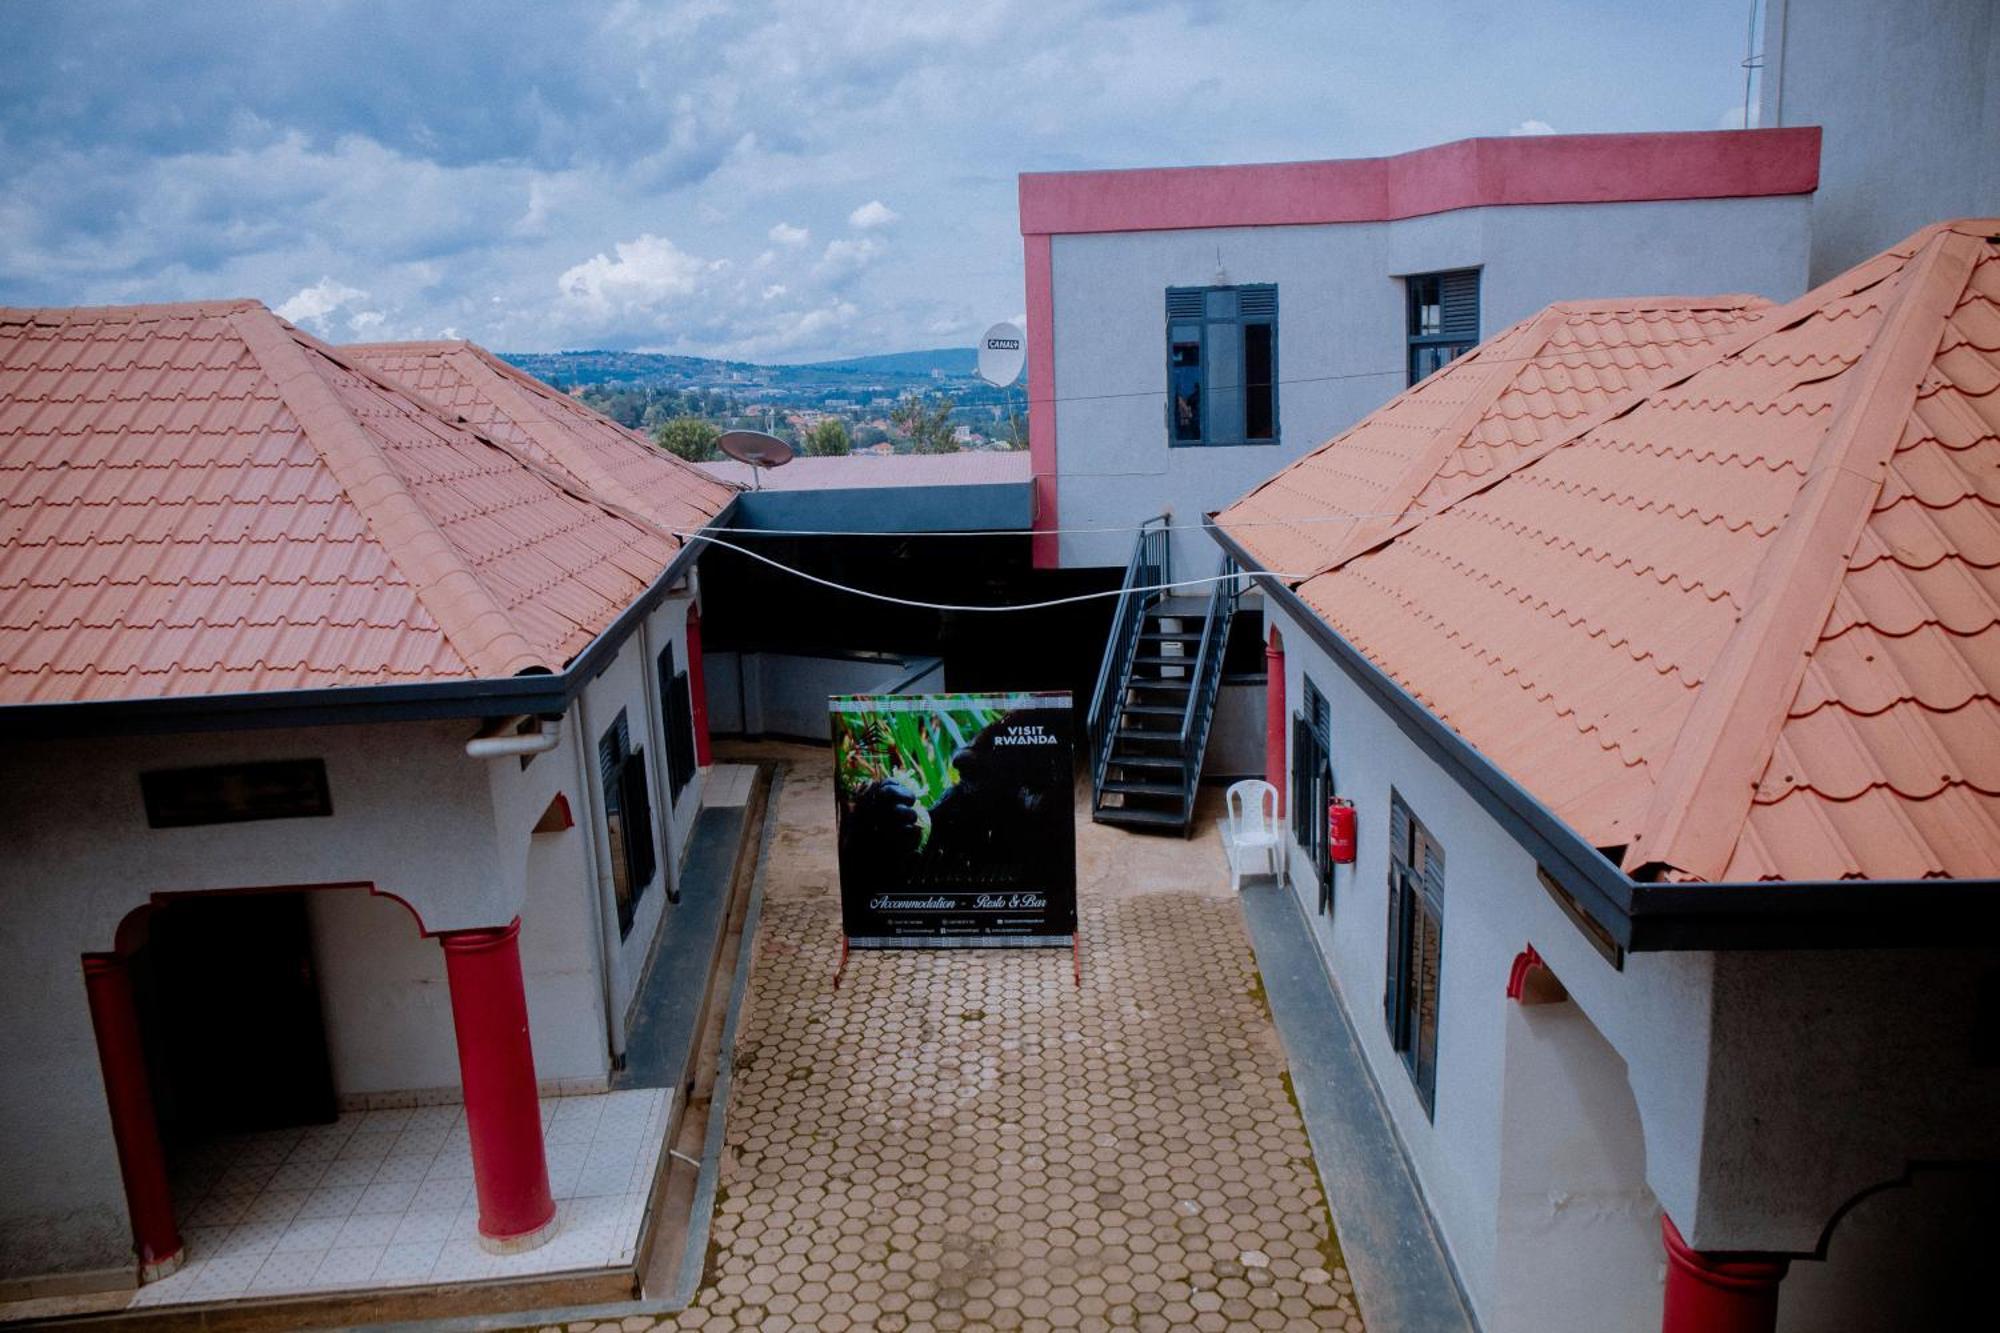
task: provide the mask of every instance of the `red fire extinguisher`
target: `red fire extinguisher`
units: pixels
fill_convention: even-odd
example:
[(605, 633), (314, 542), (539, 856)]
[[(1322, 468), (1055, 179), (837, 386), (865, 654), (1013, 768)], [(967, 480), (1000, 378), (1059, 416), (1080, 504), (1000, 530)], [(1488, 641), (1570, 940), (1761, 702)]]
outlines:
[(1353, 864), (1356, 856), (1356, 814), (1352, 801), (1336, 797), (1330, 801), (1328, 811), (1328, 844), (1330, 861), (1337, 864)]

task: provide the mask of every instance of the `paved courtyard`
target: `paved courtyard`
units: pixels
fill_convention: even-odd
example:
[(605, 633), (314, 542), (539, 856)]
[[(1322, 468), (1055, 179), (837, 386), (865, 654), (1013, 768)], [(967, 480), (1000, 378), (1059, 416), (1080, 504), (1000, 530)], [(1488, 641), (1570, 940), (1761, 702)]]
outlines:
[(707, 1276), (694, 1306), (669, 1323), (685, 1329), (1363, 1329), (1214, 834), (1191, 840), (1144, 838), (1080, 821), (1081, 989), (1066, 951), (855, 953), (840, 990), (832, 989), (840, 938), (829, 757), (823, 749), (759, 747), (788, 760), (744, 1025)]

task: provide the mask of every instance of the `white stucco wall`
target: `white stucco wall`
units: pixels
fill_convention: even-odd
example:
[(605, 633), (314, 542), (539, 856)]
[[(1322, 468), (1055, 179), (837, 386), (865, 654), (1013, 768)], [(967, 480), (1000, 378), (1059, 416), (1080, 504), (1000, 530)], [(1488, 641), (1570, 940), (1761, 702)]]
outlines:
[[(1993, 1162), (2000, 1154), (1990, 1130), (2000, 1119), (2000, 1071), (1971, 1066), (1977, 988), (1992, 959), (1973, 950), (1632, 953), (1618, 972), (1592, 949), (1538, 883), (1534, 860), (1282, 611), (1272, 617), (1284, 638), (1288, 715), (1301, 701), (1307, 672), (1329, 701), (1336, 789), (1358, 806), (1358, 861), (1335, 869), (1335, 911), (1311, 924), (1433, 1213), (1483, 1323), (1488, 1329), (1600, 1330), (1616, 1300), (1630, 1313), (1656, 1308), (1657, 1286), (1639, 1251), (1656, 1200), (1698, 1249), (1814, 1253), (1842, 1204), (1924, 1162)], [(1436, 1117), (1429, 1121), (1383, 1023), (1389, 789), (1393, 785), (1444, 848), (1446, 864)], [(1924, 1246), (1941, 1224), (1914, 1202), (1890, 1200), (1856, 1212), (1876, 1249), (1841, 1247), (1839, 1229), (1826, 1262), (1800, 1259), (1794, 1269), (1812, 1269), (1800, 1307), (1822, 1311), (1850, 1303), (1882, 1328), (1925, 1300), (1944, 1268)], [(1573, 1019), (1590, 1029), (1552, 1046), (1548, 1015), (1527, 1015), (1503, 996), (1512, 959), (1531, 943), (1569, 993)], [(1564, 1286), (1514, 1257), (1539, 1243), (1599, 1252), (1599, 1274), (1626, 1273), (1620, 1293)], [(1294, 847), (1290, 863), (1295, 892), (1310, 915), (1319, 895), (1310, 864)], [(1948, 1222), (2000, 1240), (1989, 1212), (1964, 1214)], [(1604, 1220), (1574, 1244), (1560, 1239), (1593, 1209)], [(1629, 1175), (1635, 1111), (1644, 1177)], [(1535, 1197), (1537, 1173), (1572, 1182)], [(1870, 1219), (1916, 1216), (1907, 1233)], [(1621, 1062), (1632, 1108), (1626, 1111), (1613, 1062)], [(1819, 1326), (1788, 1316), (1788, 1329)]]
[[(1589, 946), (1539, 884), (1534, 860), (1447, 773), (1425, 755), (1281, 610), (1271, 616), (1284, 640), (1288, 715), (1303, 698), (1302, 677), (1308, 673), (1329, 702), (1336, 790), (1357, 805), (1357, 861), (1335, 869), (1335, 912), (1312, 918), (1312, 928), (1445, 1242), (1480, 1318), (1498, 1328), (1522, 1300), (1509, 1270), (1498, 1264), (1509, 1008), (1505, 990), (1513, 958), (1531, 942), (1568, 988), (1577, 1006), (1626, 1063), (1642, 1126), (1647, 1182), (1670, 1211), (1691, 1212), (1697, 1187), (1706, 1068), (1710, 959), (1705, 955), (1636, 955), (1619, 974)], [(1392, 785), (1442, 845), (1446, 866), (1435, 1120), (1429, 1119), (1384, 1026), (1383, 1005), (1386, 954), (1389, 797)], [(1601, 1329), (1590, 1307), (1554, 1308), (1542, 1303), (1545, 1329)], [(1310, 916), (1319, 895), (1309, 862), (1294, 847), (1290, 866), (1295, 891)], [(1528, 1215), (1516, 1210), (1509, 1225), (1526, 1226)]]
[[(462, 748), (478, 725), (472, 720), (204, 733), (12, 744), (0, 752), (0, 865), (5, 867), (10, 913), (0, 933), (0, 1225), (0, 1279), (131, 1264), (130, 1233), (82, 978), (80, 955), (113, 949), (119, 921), (157, 896), (225, 889), (371, 885), (408, 903), (430, 932), (521, 923), (520, 947), (538, 1077), (587, 1083), (606, 1078), (610, 1064), (604, 958), (612, 952), (617, 1011), (627, 1006), (655, 940), (671, 923), (664, 878), (678, 869), (700, 802), (700, 775), (668, 806), (663, 741), (647, 701), (654, 675), (647, 654), (671, 639), (684, 669), (687, 596), (667, 600), (585, 693), (592, 728), (579, 769), (571, 719), (555, 725), (563, 744), (531, 762), (469, 759)], [(344, 1096), (455, 1086), (459, 1076), (442, 954), (404, 907), (363, 887), (322, 888), (307, 897), (336, 1092)], [(138, 774), (152, 769), (312, 757), (325, 761), (332, 816), (160, 830), (147, 827)], [(616, 933), (606, 842), (597, 826), (595, 738), (621, 705), (648, 758), (660, 867), (627, 939), (608, 951), (603, 921)], [(558, 792), (567, 796), (575, 827), (536, 835), (531, 829)], [(592, 901), (588, 857), (600, 857), (602, 903)]]
[(900, 683), (902, 693), (919, 693), (945, 689), (942, 662), (918, 678), (908, 679), (919, 660), (885, 656), (822, 656), (765, 652), (718, 652), (710, 655), (707, 677), (711, 725), (716, 734), (783, 737), (822, 741), (832, 739), (826, 701), (830, 695), (880, 692)]
[(668, 799), (667, 753), (656, 679), (657, 656), (666, 642), (673, 642), (676, 669), (686, 671), (686, 619), (692, 596), (669, 598), (648, 617), (644, 645), (636, 633), (602, 674), (585, 687), (581, 701), (592, 809), (602, 810), (603, 793), (598, 786), (596, 746), (621, 709), (625, 711), (631, 744), (644, 747), (653, 814), (658, 868), (636, 902), (631, 929), (619, 939), (612, 884), (609, 840), (600, 834), (590, 839), (590, 852), (596, 857), (612, 960), (610, 994), (612, 1005), (624, 1022), (658, 943), (672, 927), (673, 905), (669, 900), (699, 805), (704, 776), (698, 772), (675, 804)]
[[(1132, 525), (1169, 510), (1181, 524), (1197, 522), (1392, 397), (1407, 384), (1404, 274), (1480, 266), (1483, 337), (1559, 299), (1672, 293), (1750, 292), (1787, 300), (1806, 286), (1807, 196), (1674, 202), (1476, 208), (1394, 222), (1055, 236), (1052, 247), (1059, 520), (1064, 528)], [(1219, 265), (1233, 284), (1278, 284), (1279, 443), (1238, 447), (1169, 448), (1165, 420), (1164, 290), (1214, 284)], [(1063, 566), (1123, 566), (1131, 552), (1130, 534), (1066, 534), (1061, 549)], [(1218, 554), (1199, 533), (1182, 533), (1176, 541), (1176, 575), (1212, 575)]]
[(1760, 126), (1823, 126), (1820, 185), (1812, 209), (1812, 282), (1822, 282), (1930, 223), (1951, 218), (2000, 215), (2000, 6), (1985, 0), (1767, 0)]

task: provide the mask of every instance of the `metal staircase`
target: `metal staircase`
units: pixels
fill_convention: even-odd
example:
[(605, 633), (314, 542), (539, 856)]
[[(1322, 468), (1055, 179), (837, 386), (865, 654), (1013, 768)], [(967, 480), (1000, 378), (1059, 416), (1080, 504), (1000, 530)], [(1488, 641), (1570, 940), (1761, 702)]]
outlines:
[[(1168, 595), (1156, 589), (1172, 582), (1170, 541), (1163, 516), (1143, 526), (1129, 564), (1088, 717), (1095, 821), (1185, 836), (1191, 828), (1197, 783), (1220, 686), (1222, 661), (1239, 596), (1236, 579), (1219, 577), (1206, 597)], [(1217, 572), (1221, 577), (1236, 571), (1226, 555)]]

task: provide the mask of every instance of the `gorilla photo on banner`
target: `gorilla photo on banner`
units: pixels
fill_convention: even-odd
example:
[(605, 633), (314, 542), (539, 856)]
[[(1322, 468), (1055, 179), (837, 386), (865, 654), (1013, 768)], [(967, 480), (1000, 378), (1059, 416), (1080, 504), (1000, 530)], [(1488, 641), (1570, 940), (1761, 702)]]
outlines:
[(1074, 800), (1069, 697), (1063, 694), (1009, 695), (843, 696), (830, 700), (835, 743), (840, 872), (845, 932), (856, 946), (1066, 944), (1075, 930)]

